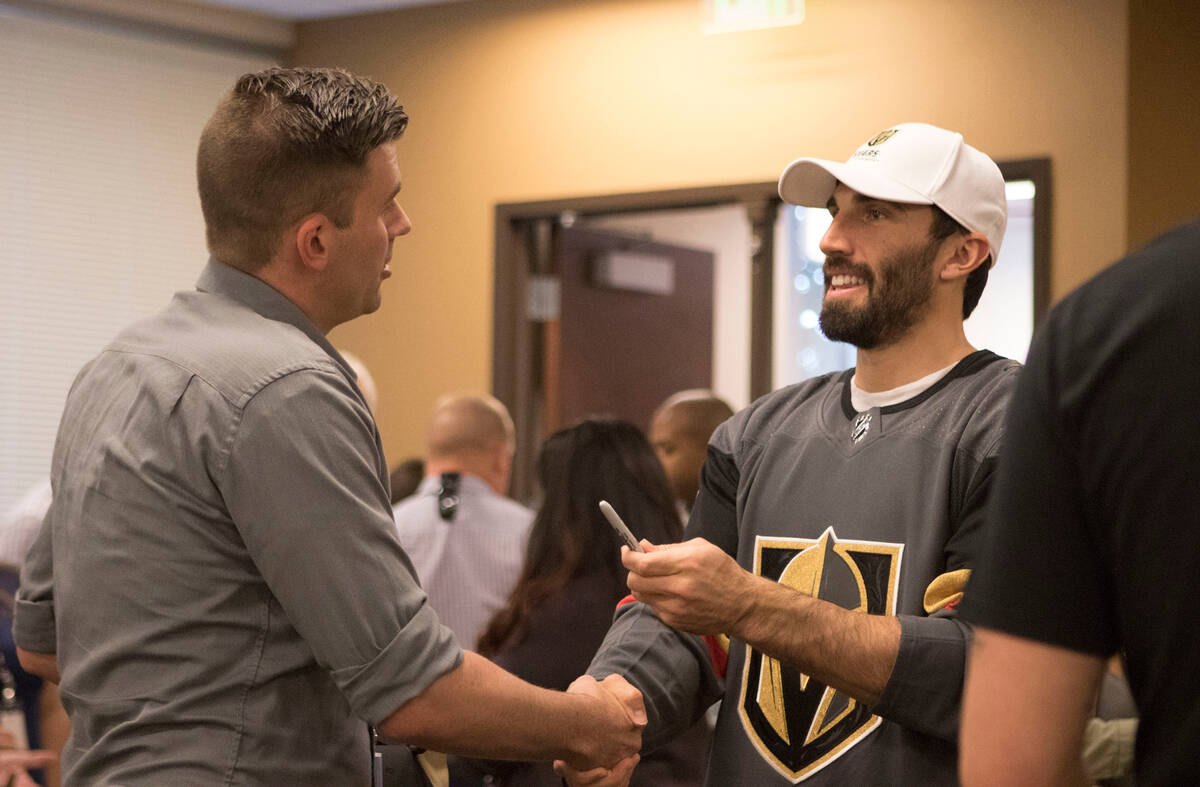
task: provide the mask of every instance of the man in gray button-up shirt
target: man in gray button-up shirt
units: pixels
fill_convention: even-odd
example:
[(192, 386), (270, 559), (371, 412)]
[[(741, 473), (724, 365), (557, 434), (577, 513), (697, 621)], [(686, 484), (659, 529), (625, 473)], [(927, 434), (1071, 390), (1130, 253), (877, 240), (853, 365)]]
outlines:
[(179, 293), (163, 312), (125, 330), (78, 374), (65, 409), (52, 462), (53, 503), (23, 572), (15, 626), (23, 663), (60, 683), (73, 728), (62, 759), (69, 783), (361, 785), (370, 779), (367, 721), (394, 738), (437, 749), (521, 759), (567, 757), (583, 766), (610, 765), (635, 752), (640, 742), (638, 696), (627, 684), (581, 682), (573, 695), (537, 690), (460, 647), (434, 614), (394, 533), (381, 440), (352, 370), (324, 337), (332, 327), (378, 308), (394, 239), (412, 227), (396, 201), (400, 178), (393, 147), (408, 118), (383, 86), (332, 70), (275, 69), (243, 77), (220, 105), (201, 137), (197, 173), (212, 255), (194, 292)]

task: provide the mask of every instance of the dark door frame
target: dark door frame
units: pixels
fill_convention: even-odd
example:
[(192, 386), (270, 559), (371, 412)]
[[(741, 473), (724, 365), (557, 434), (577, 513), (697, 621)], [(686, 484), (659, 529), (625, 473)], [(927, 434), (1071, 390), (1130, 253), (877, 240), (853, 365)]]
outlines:
[(1033, 287), (1033, 313), (1035, 330), (1048, 312), (1052, 303), (1051, 221), (1052, 211), (1052, 189), (1051, 162), (1048, 156), (997, 162), (1005, 181), (1030, 180), (1035, 186), (1034, 212)]

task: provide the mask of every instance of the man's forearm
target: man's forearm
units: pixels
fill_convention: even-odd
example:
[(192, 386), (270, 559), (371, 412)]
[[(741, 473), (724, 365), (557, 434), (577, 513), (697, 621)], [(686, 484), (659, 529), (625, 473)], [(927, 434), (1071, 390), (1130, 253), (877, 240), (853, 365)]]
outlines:
[(816, 679), (867, 704), (874, 704), (883, 692), (897, 658), (901, 632), (900, 622), (896, 617), (853, 612), (760, 577), (754, 577), (746, 611), (728, 633), (767, 655), (797, 668)]
[(622, 562), (629, 570), (628, 585), (638, 599), (652, 606), (663, 622), (678, 629), (700, 634), (725, 634), (745, 642), (766, 655), (774, 657), (867, 704), (873, 704), (884, 690), (899, 652), (901, 623), (894, 617), (851, 612), (745, 570), (728, 553), (698, 537), (676, 545), (654, 545), (643, 541), (644, 553), (622, 549)]
[(586, 695), (551, 691), (530, 685), (469, 650), (459, 667), (435, 681), (424, 692), (405, 703), (379, 726), (382, 733), (388, 737), (432, 749), (480, 758), (546, 761), (558, 759), (593, 767), (597, 764), (610, 765), (640, 749), (640, 729), (630, 721), (621, 732), (610, 723), (624, 711)]
[(56, 661), (56, 653), (38, 653), (22, 649), (18, 647), (17, 652), (18, 658), (23, 669), (27, 672), (55, 684), (61, 682)]
[(1103, 674), (1104, 658), (983, 628), (976, 628), (965, 689), (960, 755), (960, 777), (964, 785), (1082, 785), (1089, 784), (1082, 757), (1084, 732)]

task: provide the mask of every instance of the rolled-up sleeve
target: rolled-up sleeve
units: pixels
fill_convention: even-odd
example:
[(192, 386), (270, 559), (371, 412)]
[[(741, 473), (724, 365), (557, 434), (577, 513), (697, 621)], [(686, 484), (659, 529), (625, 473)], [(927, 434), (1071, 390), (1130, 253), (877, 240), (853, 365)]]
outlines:
[(38, 653), (57, 653), (57, 646), (53, 578), (53, 561), (51, 527), (42, 527), (30, 548), (21, 570), (21, 579), (14, 610), (13, 634), (16, 645), (25, 650)]
[(289, 620), (311, 649), (317, 662), (328, 670), (356, 715), (376, 724), (461, 662), (462, 654), (450, 631), (438, 621), (396, 536), (387, 491), (381, 479), (383, 461), (371, 416), (340, 373), (302, 368), (261, 386), (245, 404), (230, 437), (220, 484), (230, 514), (253, 561)]

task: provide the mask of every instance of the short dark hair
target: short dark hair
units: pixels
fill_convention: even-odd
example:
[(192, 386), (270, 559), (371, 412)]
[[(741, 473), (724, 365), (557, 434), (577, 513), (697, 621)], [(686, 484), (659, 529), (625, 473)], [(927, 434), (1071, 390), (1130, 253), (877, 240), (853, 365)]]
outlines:
[[(988, 258), (969, 274), (965, 284), (963, 296), (963, 320), (967, 319), (977, 306), (987, 282), (992, 258), (990, 252)], [(936, 205), (932, 205), (933, 217), (931, 229), (931, 239), (936, 243), (956, 234), (968, 234), (969, 230)]]
[(343, 229), (351, 224), (355, 196), (366, 171), (366, 160), (371, 151), (402, 136), (409, 119), (396, 98), (383, 85), (336, 68), (273, 68), (242, 76), (218, 106), (201, 135), (197, 159), (197, 180), (209, 251), (218, 260), (252, 273), (275, 255), (283, 230), (310, 213), (322, 213)]

